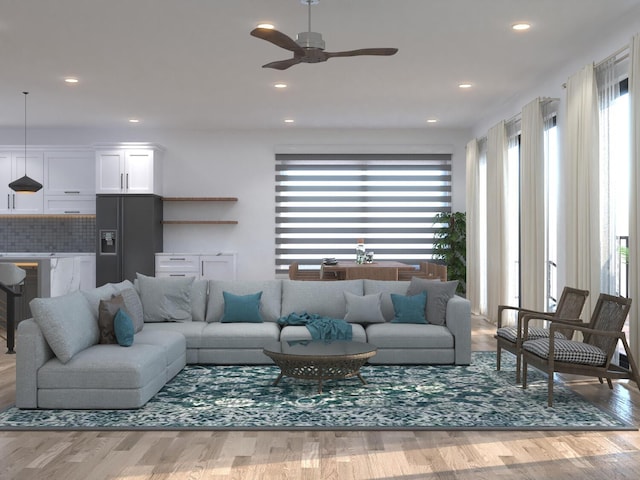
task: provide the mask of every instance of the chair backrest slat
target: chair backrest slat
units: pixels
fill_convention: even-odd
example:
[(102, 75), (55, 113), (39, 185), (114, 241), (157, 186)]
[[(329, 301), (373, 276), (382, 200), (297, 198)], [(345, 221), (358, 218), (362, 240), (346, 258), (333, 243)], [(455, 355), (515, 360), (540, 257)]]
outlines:
[[(600, 294), (590, 322), (590, 329), (601, 331), (620, 332), (623, 328), (630, 309), (632, 300), (624, 297), (620, 297), (604, 294)], [(615, 350), (618, 340), (617, 338), (594, 335), (586, 335), (583, 342), (596, 346), (603, 350), (610, 361)]]
[[(556, 311), (554, 315), (556, 318), (569, 319), (578, 319), (582, 312), (586, 299), (589, 294), (588, 290), (583, 290), (570, 287), (564, 287), (562, 294), (558, 303)], [(558, 330), (568, 338), (571, 338), (573, 331), (569, 328), (567, 329), (560, 329)]]

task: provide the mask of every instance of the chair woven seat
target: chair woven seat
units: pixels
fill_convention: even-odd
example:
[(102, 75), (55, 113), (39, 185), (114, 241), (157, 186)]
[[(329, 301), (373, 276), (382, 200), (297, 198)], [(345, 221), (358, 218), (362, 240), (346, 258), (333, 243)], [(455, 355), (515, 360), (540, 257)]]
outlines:
[[(576, 341), (557, 339), (554, 346), (554, 361), (595, 366), (602, 366), (606, 363), (607, 355), (603, 350), (596, 346)], [(549, 338), (542, 338), (535, 340), (529, 340), (523, 343), (523, 349), (545, 359), (549, 358)]]
[[(497, 335), (510, 341), (515, 343), (517, 340), (517, 335), (518, 331), (516, 326), (511, 326), (509, 327), (502, 327), (497, 330)], [(534, 327), (530, 327), (528, 331), (528, 336), (529, 340), (534, 340), (549, 337), (549, 330), (545, 328)], [(560, 332), (555, 332), (555, 338), (560, 339), (566, 339), (565, 335)]]

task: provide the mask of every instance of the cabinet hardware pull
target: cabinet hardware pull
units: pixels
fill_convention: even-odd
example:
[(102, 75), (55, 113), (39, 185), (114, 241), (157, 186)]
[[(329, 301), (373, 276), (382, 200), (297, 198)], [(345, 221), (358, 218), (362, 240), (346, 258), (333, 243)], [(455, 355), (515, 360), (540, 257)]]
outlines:
[(185, 274), (169, 274), (170, 277), (184, 277), (187, 275)]
[(7, 209), (10, 209), (10, 194), (7, 194)]
[(13, 194), (12, 197), (13, 203), (13, 207), (11, 208), (15, 209), (16, 208), (15, 203), (15, 194)]
[(78, 214), (80, 213), (79, 209), (78, 211), (73, 211), (65, 210), (64, 213), (67, 214)]
[(126, 188), (128, 191), (129, 187), (129, 175), (127, 172), (126, 177)]
[(80, 194), (80, 191), (64, 191), (65, 194)]
[(184, 261), (187, 259), (185, 258), (169, 258), (170, 261)]
[(120, 181), (121, 187), (119, 188), (123, 189), (124, 187), (124, 176), (121, 172), (121, 183)]

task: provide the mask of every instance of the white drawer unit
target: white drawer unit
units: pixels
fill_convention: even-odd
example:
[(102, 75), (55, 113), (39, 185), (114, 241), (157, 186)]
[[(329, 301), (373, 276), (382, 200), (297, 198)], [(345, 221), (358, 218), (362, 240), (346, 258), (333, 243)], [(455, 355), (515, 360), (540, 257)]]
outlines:
[(157, 253), (155, 259), (155, 265), (156, 275), (160, 277), (159, 273), (176, 273), (180, 274), (187, 273), (197, 276), (200, 269), (199, 255), (195, 254), (181, 254)]
[(157, 277), (195, 277), (200, 279), (217, 280), (236, 280), (236, 253), (204, 254), (195, 254), (191, 253), (187, 254), (173, 253), (157, 253), (155, 257), (155, 273)]

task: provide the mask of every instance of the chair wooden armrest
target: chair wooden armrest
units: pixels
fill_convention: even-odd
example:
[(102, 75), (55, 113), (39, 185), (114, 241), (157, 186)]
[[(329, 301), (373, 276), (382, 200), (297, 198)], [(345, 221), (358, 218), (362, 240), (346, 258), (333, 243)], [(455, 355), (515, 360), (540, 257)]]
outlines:
[(512, 310), (525, 313), (546, 314), (546, 312), (542, 312), (513, 306), (505, 305), (499, 305), (498, 308), (497, 329), (502, 327), (502, 315), (503, 311), (508, 310)]

